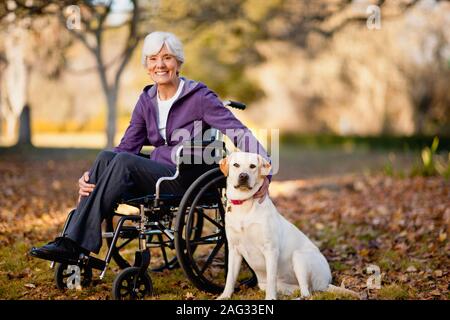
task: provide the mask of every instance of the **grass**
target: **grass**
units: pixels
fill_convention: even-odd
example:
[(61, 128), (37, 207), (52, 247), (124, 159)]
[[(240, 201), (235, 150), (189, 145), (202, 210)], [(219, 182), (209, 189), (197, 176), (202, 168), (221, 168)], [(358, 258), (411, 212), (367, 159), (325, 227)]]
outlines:
[(330, 268), (333, 270), (337, 271), (341, 271), (348, 270), (349, 268), (349, 266), (339, 261), (332, 261), (334, 262), (330, 262)]
[[(82, 290), (67, 290), (63, 292), (57, 289), (54, 280), (54, 272), (50, 267), (50, 262), (32, 258), (27, 255), (31, 245), (24, 243), (15, 243), (12, 248), (4, 248), (0, 249), (0, 259), (2, 263), (0, 266), (0, 299), (55, 299), (89, 299), (99, 295), (104, 296), (105, 290), (111, 290), (111, 286), (113, 279), (113, 275), (110, 271), (102, 282), (94, 280), (94, 285)], [(99, 273), (94, 271), (94, 278), (98, 279)]]
[[(306, 146), (319, 148), (340, 147), (346, 149), (353, 149), (357, 147), (368, 149), (395, 150), (402, 150), (406, 151), (413, 150), (420, 150), (423, 148), (432, 144), (434, 136), (419, 135), (407, 136), (393, 136), (389, 135), (371, 136), (343, 136), (328, 134), (309, 135), (303, 134), (284, 134), (281, 138), (281, 143), (299, 146)], [(450, 150), (450, 137), (441, 137), (439, 150)]]
[(385, 175), (392, 177), (404, 178), (406, 176), (434, 176), (438, 175), (448, 179), (450, 178), (450, 152), (444, 152), (438, 153), (439, 145), (442, 143), (438, 137), (435, 136), (430, 146), (426, 146), (421, 149), (421, 152), (417, 152), (416, 158), (408, 173), (404, 168), (400, 169), (394, 168), (395, 155), (390, 154), (386, 163), (383, 168), (383, 171)]
[(383, 270), (388, 271), (396, 271), (407, 272), (408, 267), (413, 267), (417, 269), (417, 270), (421, 270), (425, 269), (425, 265), (420, 261), (414, 259), (410, 256), (405, 255), (393, 250), (385, 250), (380, 256), (378, 262), (379, 267)]
[(414, 289), (409, 287), (409, 288), (403, 285), (397, 284), (389, 284), (391, 285), (384, 286), (380, 289), (378, 295), (379, 299), (384, 300), (404, 300), (414, 298), (415, 294), (415, 290)]
[[(50, 262), (29, 257), (27, 253), (30, 248), (29, 244), (23, 242), (14, 244), (11, 248), (6, 247), (0, 248), (0, 299), (35, 299), (52, 300), (67, 299), (106, 300), (111, 298), (112, 284), (116, 275), (120, 271), (113, 261), (103, 280), (99, 279), (100, 271), (93, 269), (93, 280), (90, 286), (77, 290), (68, 290), (62, 291), (56, 288), (54, 277), (54, 272), (50, 267)], [(168, 271), (150, 273), (154, 291), (153, 295), (147, 298), (151, 300), (208, 300), (215, 299), (218, 295), (204, 292), (193, 286), (185, 276), (182, 270), (179, 268)], [(232, 296), (231, 300), (263, 300), (265, 294), (257, 287), (249, 288), (244, 286)], [(352, 299), (349, 296), (324, 292), (326, 293), (314, 293), (310, 299), (317, 300), (321, 299), (332, 300)], [(288, 300), (300, 297), (299, 290), (290, 295), (280, 295), (278, 299)], [(105, 254), (105, 248), (99, 253), (102, 258)]]
[[(50, 262), (29, 257), (27, 253), (30, 248), (29, 244), (23, 242), (14, 244), (11, 248), (6, 247), (0, 248), (0, 299), (25, 299), (33, 297), (34, 299), (109, 299), (115, 275), (120, 271), (113, 261), (103, 280), (99, 280), (100, 271), (93, 269), (93, 280), (91, 285), (81, 290), (69, 290), (61, 291), (57, 289), (54, 280), (54, 271), (49, 268)], [(182, 270), (179, 268), (168, 271), (150, 273), (154, 290), (153, 296), (147, 299), (164, 300), (178, 300), (195, 299), (206, 300), (215, 299), (216, 295), (201, 291), (193, 286), (185, 276)], [(264, 293), (257, 288), (245, 288), (233, 296), (232, 300), (251, 299), (264, 299)], [(104, 257), (107, 249), (103, 248), (98, 256)]]
[(350, 295), (337, 293), (327, 292), (317, 292), (319, 293), (314, 293), (312, 296), (312, 300), (356, 300), (356, 298)]

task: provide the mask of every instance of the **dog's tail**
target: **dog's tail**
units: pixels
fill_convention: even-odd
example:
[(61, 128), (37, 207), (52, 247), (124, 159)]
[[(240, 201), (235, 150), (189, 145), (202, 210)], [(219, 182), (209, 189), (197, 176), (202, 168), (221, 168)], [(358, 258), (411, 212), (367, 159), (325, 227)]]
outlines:
[(361, 295), (358, 293), (354, 291), (347, 289), (343, 287), (339, 287), (329, 284), (327, 289), (325, 290), (328, 292), (334, 293), (343, 294), (349, 295), (359, 299), (361, 299)]

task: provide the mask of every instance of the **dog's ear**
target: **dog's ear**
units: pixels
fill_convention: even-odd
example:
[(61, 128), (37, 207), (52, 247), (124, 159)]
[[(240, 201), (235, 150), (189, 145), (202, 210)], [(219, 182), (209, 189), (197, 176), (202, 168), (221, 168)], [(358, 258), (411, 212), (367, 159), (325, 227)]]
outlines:
[(271, 169), (271, 165), (266, 159), (259, 155), (258, 154), (259, 168), (259, 174), (262, 176), (268, 176), (270, 173)]
[(227, 177), (228, 175), (228, 157), (226, 157), (224, 158), (219, 161), (219, 165), (220, 169), (224, 175), (225, 176)]

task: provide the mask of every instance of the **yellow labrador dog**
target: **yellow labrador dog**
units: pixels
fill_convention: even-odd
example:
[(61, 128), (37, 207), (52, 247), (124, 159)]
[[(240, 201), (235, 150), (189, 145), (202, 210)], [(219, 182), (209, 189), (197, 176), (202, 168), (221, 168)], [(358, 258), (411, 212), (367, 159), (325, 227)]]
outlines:
[(253, 196), (263, 184), (264, 177), (268, 175), (272, 166), (262, 157), (254, 153), (235, 152), (220, 161), (220, 169), (227, 178), (227, 198), (229, 203), (225, 217), (225, 228), (229, 248), (228, 265), (228, 272), (224, 292), (217, 299), (225, 299), (230, 298), (234, 290), (241, 263), (243, 257), (251, 268), (255, 271), (260, 289), (265, 291), (265, 299), (277, 299), (277, 293), (290, 294), (299, 289), (302, 297), (308, 297), (312, 291), (334, 291), (350, 293), (355, 292), (330, 285), (332, 277), (327, 260), (312, 241), (279, 213), (273, 203), (267, 195), (261, 204)]

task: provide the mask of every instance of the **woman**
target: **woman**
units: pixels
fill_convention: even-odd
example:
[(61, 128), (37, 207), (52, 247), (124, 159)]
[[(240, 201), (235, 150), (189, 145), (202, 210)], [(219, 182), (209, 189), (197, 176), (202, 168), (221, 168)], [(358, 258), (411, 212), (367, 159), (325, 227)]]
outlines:
[[(268, 159), (267, 153), (247, 128), (226, 108), (222, 104), (215, 93), (202, 84), (179, 76), (180, 69), (184, 61), (184, 55), (182, 45), (175, 35), (165, 32), (153, 32), (145, 37), (142, 55), (142, 63), (155, 85), (145, 87), (140, 96), (132, 115), (130, 123), (119, 145), (111, 151), (103, 151), (99, 154), (90, 171), (83, 174), (79, 181), (79, 199), (77, 207), (65, 235), (39, 248), (33, 248), (30, 253), (36, 257), (49, 260), (76, 258), (82, 252), (86, 254), (90, 252), (98, 253), (101, 247), (101, 224), (103, 219), (112, 214), (117, 203), (122, 199), (147, 195), (155, 192), (155, 184), (159, 177), (174, 175), (175, 165), (172, 159), (174, 149), (180, 143), (179, 139), (172, 138), (173, 133), (180, 129), (193, 133), (195, 123), (201, 122), (204, 128), (213, 127), (229, 135), (231, 128), (234, 133), (232, 139), (235, 145), (243, 151), (257, 152)], [(179, 194), (184, 192), (182, 188), (176, 180), (162, 185), (162, 192)], [(150, 144), (155, 147), (149, 159), (139, 156), (142, 146)], [(266, 181), (255, 196), (263, 200), (267, 193), (270, 180), (266, 177)], [(249, 150), (252, 145), (257, 150)]]

